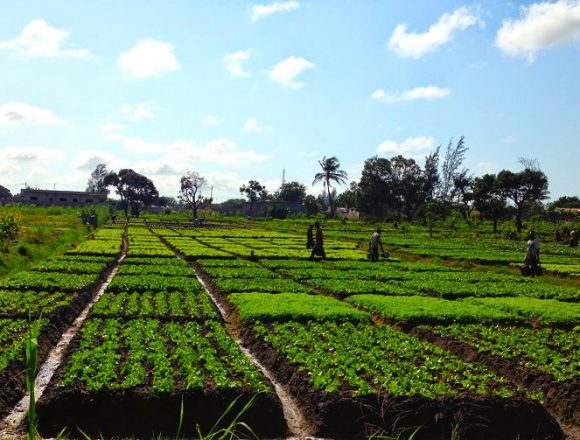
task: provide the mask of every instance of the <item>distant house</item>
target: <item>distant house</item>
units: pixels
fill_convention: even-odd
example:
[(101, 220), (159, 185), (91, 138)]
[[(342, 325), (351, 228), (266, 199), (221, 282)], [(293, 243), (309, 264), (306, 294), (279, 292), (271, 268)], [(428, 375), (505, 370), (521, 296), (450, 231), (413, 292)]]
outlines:
[(67, 191), (45, 190), (26, 188), (21, 190), (17, 200), (21, 203), (43, 206), (54, 206), (77, 207), (88, 206), (107, 201), (107, 195), (103, 193), (93, 193), (82, 191)]

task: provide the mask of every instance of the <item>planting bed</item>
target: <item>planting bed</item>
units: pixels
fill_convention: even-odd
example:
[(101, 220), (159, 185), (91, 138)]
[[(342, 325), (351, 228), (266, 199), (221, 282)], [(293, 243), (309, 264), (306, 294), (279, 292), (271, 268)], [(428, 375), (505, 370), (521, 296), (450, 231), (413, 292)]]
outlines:
[[(103, 295), (95, 305), (68, 349), (63, 363), (57, 371), (39, 404), (39, 430), (43, 436), (55, 436), (64, 427), (68, 427), (72, 436), (79, 436), (81, 430), (94, 436), (117, 437), (146, 437), (154, 434), (166, 436), (176, 435), (179, 424), (180, 411), (183, 404), (183, 435), (193, 436), (197, 427), (203, 432), (208, 432), (235, 399), (234, 409), (222, 421), (226, 426), (249, 401), (253, 403), (241, 418), (261, 437), (279, 437), (287, 434), (280, 402), (276, 398), (271, 385), (241, 351), (221, 322), (215, 307), (190, 268), (174, 256), (167, 256), (168, 248), (146, 229), (129, 227), (129, 254)], [(139, 250), (131, 253), (131, 246), (136, 246)]]
[[(69, 256), (51, 258), (37, 265), (31, 271), (21, 272), (1, 282), (0, 289), (0, 325), (3, 329), (3, 338), (0, 347), (0, 416), (5, 415), (24, 393), (26, 365), (24, 347), (29, 334), (31, 320), (41, 319), (39, 343), (39, 362), (43, 361), (59, 339), (63, 331), (69, 326), (95, 294), (103, 280), (107, 275), (117, 255), (94, 257), (89, 251), (89, 255), (77, 255), (80, 260), (77, 265)], [(86, 243), (106, 241), (114, 242), (119, 254), (121, 247), (123, 230), (115, 230), (110, 239), (92, 240)], [(111, 232), (107, 229), (103, 229), (97, 233), (107, 237)], [(84, 242), (77, 249), (83, 249)]]
[[(364, 438), (380, 434), (418, 439), (564, 439), (562, 428), (580, 430), (578, 407), (580, 399), (580, 288), (565, 268), (562, 277), (527, 278), (511, 275), (509, 267), (482, 266), (406, 261), (366, 262), (364, 247), (353, 244), (370, 235), (363, 225), (344, 224), (344, 230), (325, 229), (328, 261), (310, 261), (303, 236), (289, 230), (268, 230), (257, 222), (241, 228), (227, 224), (216, 227), (182, 228), (175, 222), (170, 229), (157, 222), (151, 231), (143, 220), (129, 222), (127, 257), (73, 340), (39, 404), (39, 430), (43, 436), (55, 436), (65, 425), (73, 437), (81, 435), (76, 426), (92, 436), (127, 437), (176, 436), (181, 405), (184, 412), (183, 435), (193, 437), (197, 426), (207, 433), (232, 402), (236, 408), (223, 420), (227, 424), (248, 401), (253, 403), (242, 418), (262, 439), (290, 435), (274, 386), (243, 353), (253, 354), (297, 404), (311, 427), (309, 434), (335, 438)], [(20, 353), (28, 330), (27, 313), (44, 318), (42, 350), (47, 351), (87, 299), (117, 254), (122, 229), (103, 229), (66, 255), (37, 264), (34, 269), (5, 280), (0, 287), (0, 372), (24, 367)], [(513, 263), (522, 250), (504, 239), (486, 248), (483, 239), (450, 238), (430, 241), (428, 234), (394, 234), (383, 240), (411, 254), (462, 258), (489, 263)], [(578, 253), (546, 245), (546, 263), (560, 257), (565, 266), (580, 265)], [(197, 274), (226, 314), (223, 319)], [(233, 338), (241, 340), (247, 351), (242, 351)], [(9, 384), (10, 392), (23, 389)]]

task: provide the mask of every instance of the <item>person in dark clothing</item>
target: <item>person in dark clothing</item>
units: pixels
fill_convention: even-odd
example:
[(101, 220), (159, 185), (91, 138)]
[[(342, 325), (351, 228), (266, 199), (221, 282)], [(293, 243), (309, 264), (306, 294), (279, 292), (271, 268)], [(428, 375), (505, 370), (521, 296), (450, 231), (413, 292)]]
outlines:
[(323, 245), (323, 235), (321, 227), (319, 222), (315, 222), (314, 226), (315, 226), (316, 230), (315, 237), (315, 243), (310, 256), (310, 259), (313, 260), (315, 255), (320, 256), (324, 259), (326, 259), (326, 256)]
[(313, 248), (315, 244), (313, 235), (313, 231), (314, 225), (312, 224), (310, 224), (307, 231), (307, 242), (306, 247), (307, 249), (311, 249)]

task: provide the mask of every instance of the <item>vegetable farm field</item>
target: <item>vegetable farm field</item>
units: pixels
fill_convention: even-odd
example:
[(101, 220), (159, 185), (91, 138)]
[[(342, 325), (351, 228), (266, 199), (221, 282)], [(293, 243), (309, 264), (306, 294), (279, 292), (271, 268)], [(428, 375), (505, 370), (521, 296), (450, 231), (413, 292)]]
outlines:
[[(574, 249), (549, 243), (541, 249), (547, 272), (543, 277), (522, 277), (514, 266), (524, 257), (520, 244), (490, 237), (449, 236), (432, 239), (424, 232), (384, 231), (383, 242), (394, 258), (375, 262), (367, 262), (365, 246), (373, 228), (362, 223), (324, 223), (326, 260), (309, 260), (304, 222), (214, 222), (199, 228), (186, 223), (131, 219), (128, 223), (103, 226), (88, 240), (65, 253), (47, 259), (0, 281), (0, 415), (5, 418), (25, 392), (25, 346), (31, 319), (41, 319), (40, 356), (42, 362), (80, 312), (90, 304), (87, 317), (64, 352), (63, 359), (38, 402), (38, 432), (44, 437), (55, 437), (64, 429), (72, 437), (128, 438), (176, 437), (182, 415), (181, 437), (192, 438), (211, 431), (218, 419), (226, 426), (239, 414), (258, 439), (288, 437), (434, 439), (551, 439), (576, 438), (580, 432), (580, 254)], [(294, 405), (303, 416), (302, 423), (289, 420), (288, 405)]]

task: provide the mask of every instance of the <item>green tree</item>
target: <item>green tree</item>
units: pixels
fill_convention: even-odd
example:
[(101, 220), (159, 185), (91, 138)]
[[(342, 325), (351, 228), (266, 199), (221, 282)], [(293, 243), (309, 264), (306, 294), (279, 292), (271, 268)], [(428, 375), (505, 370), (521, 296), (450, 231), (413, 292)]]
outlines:
[(320, 160), (318, 162), (323, 171), (315, 174), (313, 182), (313, 185), (319, 182), (322, 182), (327, 191), (329, 204), (332, 217), (335, 213), (331, 195), (331, 181), (332, 181), (338, 184), (345, 184), (349, 175), (344, 170), (340, 170), (340, 163), (335, 156), (328, 158), (325, 156)]
[(358, 209), (359, 205), (360, 190), (357, 182), (351, 181), (348, 189), (343, 192), (336, 197), (335, 201), (337, 206), (349, 208), (353, 208)]
[(110, 186), (114, 186), (121, 200), (121, 204), (127, 218), (129, 209), (138, 216), (140, 210), (140, 206), (149, 206), (159, 194), (152, 181), (145, 176), (138, 173), (131, 169), (121, 169), (118, 173), (112, 172), (108, 173), (103, 179), (103, 183), (106, 187)]
[(11, 199), (12, 197), (11, 191), (7, 188), (1, 185), (0, 186), (0, 201), (6, 199)]
[(454, 147), (452, 138), (449, 142), (444, 160), (442, 164), (441, 177), (439, 187), (439, 200), (444, 218), (448, 210), (450, 204), (454, 197), (454, 179), (467, 170), (459, 171), (459, 169), (464, 160), (465, 155), (469, 148), (465, 144), (465, 139), (462, 135)]
[(483, 218), (491, 219), (493, 222), (493, 232), (497, 233), (499, 220), (506, 215), (506, 198), (503, 190), (498, 184), (497, 176), (493, 174), (487, 174), (483, 176), (475, 178), (473, 186), (473, 194), (474, 206), (480, 213)]
[(403, 157), (402, 154), (394, 157), (390, 160), (391, 170), (390, 184), (391, 188), (393, 202), (397, 210), (397, 219), (400, 221), (402, 211), (404, 210), (408, 221), (412, 221), (417, 208), (424, 200), (422, 192), (424, 185), (422, 170), (413, 159)]
[(375, 156), (366, 160), (363, 169), (360, 182), (358, 186), (359, 190), (359, 207), (373, 216), (377, 218), (384, 218), (388, 214), (388, 210), (393, 198), (391, 184), (392, 173), (390, 160)]
[(542, 171), (527, 168), (519, 173), (514, 173), (508, 170), (502, 170), (497, 177), (497, 185), (502, 190), (504, 195), (514, 203), (516, 211), (516, 228), (519, 233), (522, 229), (522, 217), (524, 212), (527, 207), (547, 198), (548, 190), (548, 180), (546, 176)]
[(317, 214), (320, 212), (320, 208), (318, 204), (315, 196), (311, 195), (306, 195), (303, 200), (303, 205), (305, 212), (307, 216), (312, 216)]
[(305, 185), (295, 181), (291, 181), (282, 184), (278, 192), (276, 193), (275, 198), (282, 201), (297, 202), (301, 202), (306, 195), (306, 189)]
[(465, 170), (454, 179), (455, 196), (460, 204), (460, 210), (463, 217), (466, 222), (470, 223), (471, 203), (474, 197), (473, 190), (474, 192), (474, 181), (473, 177), (467, 175), (467, 171)]
[(106, 164), (101, 163), (96, 166), (95, 170), (91, 173), (91, 177), (88, 179), (87, 184), (86, 191), (95, 193), (108, 194), (109, 192), (105, 183), (105, 178), (109, 173)]
[(190, 171), (180, 178), (180, 191), (178, 197), (180, 201), (188, 205), (192, 212), (194, 219), (197, 219), (197, 211), (202, 205), (208, 201), (203, 197), (201, 195), (201, 191), (207, 182), (205, 178), (201, 176), (198, 172)]
[(253, 210), (253, 205), (259, 198), (263, 198), (267, 197), (267, 192), (265, 186), (261, 185), (258, 181), (254, 180), (250, 180), (247, 185), (242, 185), (239, 190), (241, 194), (246, 196), (247, 199), (250, 204), (250, 210), (249, 214), (251, 217)]
[(563, 196), (558, 199), (550, 204), (552, 208), (580, 208), (580, 199), (576, 196)]

